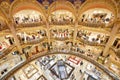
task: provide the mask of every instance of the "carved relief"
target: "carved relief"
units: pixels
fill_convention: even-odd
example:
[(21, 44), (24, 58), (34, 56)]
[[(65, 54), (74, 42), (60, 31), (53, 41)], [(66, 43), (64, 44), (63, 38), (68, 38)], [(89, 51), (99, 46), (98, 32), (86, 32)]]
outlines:
[(6, 13), (9, 13), (10, 4), (8, 2), (4, 1), (0, 4), (0, 5)]

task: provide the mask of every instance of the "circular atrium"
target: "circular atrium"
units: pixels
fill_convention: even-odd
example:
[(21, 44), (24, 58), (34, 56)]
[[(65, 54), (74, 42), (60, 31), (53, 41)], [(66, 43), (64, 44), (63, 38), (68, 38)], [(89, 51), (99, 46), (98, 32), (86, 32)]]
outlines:
[(120, 0), (0, 0), (0, 80), (120, 80)]

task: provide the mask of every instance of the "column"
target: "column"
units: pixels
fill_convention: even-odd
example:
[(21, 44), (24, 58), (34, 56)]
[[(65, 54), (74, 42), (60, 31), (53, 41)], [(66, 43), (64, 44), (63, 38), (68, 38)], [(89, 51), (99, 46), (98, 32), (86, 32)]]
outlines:
[(22, 49), (20, 43), (17, 37), (16, 32), (14, 27), (14, 23), (9, 22), (8, 25), (9, 28), (13, 36), (15, 43), (16, 46), (20, 54), (24, 53), (22, 51)]
[(73, 43), (74, 45), (77, 35), (77, 30), (78, 24), (78, 20), (76, 20), (75, 23), (74, 33), (73, 36)]
[(47, 30), (48, 42), (50, 45), (50, 34), (49, 30), (50, 26), (48, 22), (49, 22), (47, 18), (46, 22)]
[(116, 38), (116, 33), (117, 33), (120, 26), (119, 23), (119, 21), (118, 21), (114, 24), (114, 28), (113, 26), (112, 30), (110, 34), (110, 37), (106, 45), (104, 50), (103, 51), (103, 56), (105, 57), (109, 54), (109, 50), (110, 48), (113, 44)]

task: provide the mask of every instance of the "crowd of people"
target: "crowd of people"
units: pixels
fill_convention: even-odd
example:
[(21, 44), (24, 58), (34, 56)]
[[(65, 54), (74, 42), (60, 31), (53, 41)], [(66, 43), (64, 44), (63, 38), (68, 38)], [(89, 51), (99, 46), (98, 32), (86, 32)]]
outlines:
[(93, 26), (97, 27), (102, 26), (100, 25), (105, 26), (112, 22), (114, 18), (114, 17), (111, 13), (111, 17), (105, 17), (109, 14), (105, 13), (94, 13), (96, 14), (93, 13), (91, 17), (89, 14), (83, 14), (80, 19), (79, 24), (85, 23), (90, 25), (88, 26), (95, 27)]
[(60, 39), (71, 38), (73, 35), (73, 30), (63, 29), (52, 29), (50, 30), (51, 36), (51, 37)]
[(47, 36), (46, 33), (46, 31), (44, 30), (38, 30), (40, 31), (36, 31), (31, 33), (21, 32), (23, 33), (18, 33), (17, 35), (20, 42), (21, 43), (25, 43), (34, 41), (38, 41), (41, 40)]
[(77, 34), (77, 38), (79, 38), (84, 41), (90, 43), (102, 44), (106, 44), (108, 40), (109, 37), (108, 36), (101, 33), (97, 33), (84, 30), (78, 30)]
[(63, 14), (58, 14), (60, 15), (52, 14), (51, 13), (50, 19), (50, 23), (53, 24), (61, 24), (59, 25), (63, 24), (61, 25), (69, 24), (73, 24), (74, 22), (74, 20), (72, 16), (66, 15), (65, 13)]
[(16, 24), (20, 24), (33, 23), (38, 23), (38, 22), (42, 24), (44, 23), (43, 18), (41, 15), (38, 15), (37, 17), (33, 15), (25, 15), (21, 17), (21, 15), (17, 16), (16, 17), (15, 15), (14, 20)]
[(102, 52), (102, 48), (95, 47), (97, 48), (93, 47), (92, 48), (87, 45), (81, 43), (77, 43), (73, 44), (73, 42), (69, 41), (64, 42), (60, 41), (54, 41), (49, 44), (48, 42), (39, 43), (41, 44), (37, 45), (36, 45), (30, 48), (30, 51), (29, 49), (28, 54), (31, 54), (29, 55), (30, 57), (32, 53), (33, 55), (38, 53), (41, 52), (57, 52), (55, 51), (60, 52), (77, 52), (90, 57), (96, 59), (97, 59), (97, 58), (100, 54)]

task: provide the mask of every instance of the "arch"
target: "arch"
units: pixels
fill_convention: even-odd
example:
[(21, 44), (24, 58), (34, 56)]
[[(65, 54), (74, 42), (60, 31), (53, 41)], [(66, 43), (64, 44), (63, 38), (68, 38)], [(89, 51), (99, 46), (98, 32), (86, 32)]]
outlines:
[(73, 14), (75, 17), (76, 15), (76, 10), (73, 4), (68, 1), (63, 0), (59, 0), (54, 2), (49, 6), (48, 11), (48, 15), (49, 15), (53, 12), (57, 10), (67, 10)]
[(79, 16), (84, 12), (90, 9), (97, 8), (103, 8), (108, 10), (112, 12), (116, 18), (117, 12), (117, 8), (115, 4), (112, 0), (88, 0), (84, 3), (82, 3), (84, 4), (80, 7), (78, 12)]
[(63, 25), (66, 24), (74, 24), (76, 19), (76, 10), (72, 3), (68, 2), (70, 1), (63, 0), (59, 0), (54, 2), (49, 6), (48, 11), (48, 20), (50, 23), (51, 24)]
[(29, 9), (37, 11), (41, 13), (42, 15), (44, 20), (46, 20), (46, 19), (45, 15), (46, 17), (44, 7), (36, 1), (34, 0), (15, 0), (11, 5), (9, 12), (11, 17), (16, 13), (22, 10), (26, 10), (27, 9), (28, 10)]

